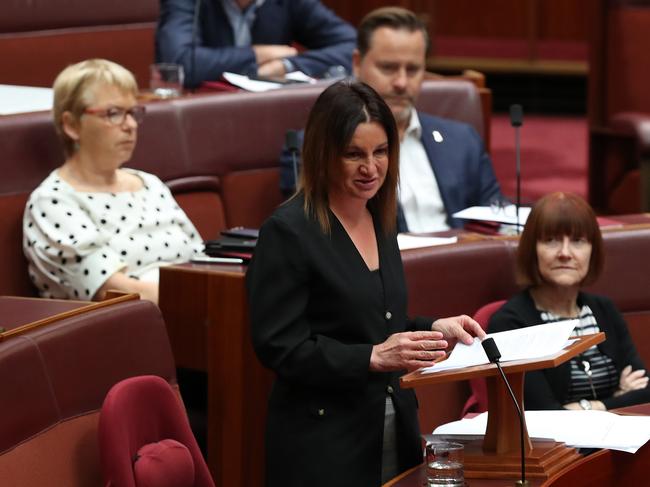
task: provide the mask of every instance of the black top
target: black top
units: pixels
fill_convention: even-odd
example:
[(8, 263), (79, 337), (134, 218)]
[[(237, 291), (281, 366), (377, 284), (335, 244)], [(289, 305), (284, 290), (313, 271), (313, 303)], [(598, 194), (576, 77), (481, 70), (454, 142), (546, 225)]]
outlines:
[(337, 218), (330, 211), (331, 235), (324, 234), (315, 220), (305, 217), (302, 197), (297, 197), (280, 207), (262, 226), (257, 246), (247, 274), (253, 345), (262, 363), (276, 372), (277, 378), (270, 398), (267, 425), (267, 486), (376, 486), (381, 484), (382, 442), (386, 393), (391, 393), (397, 415), (399, 464), (402, 471), (421, 462), (422, 456), (416, 412), (416, 399), (412, 390), (400, 390), (398, 379), (402, 372), (374, 373), (368, 371), (372, 346), (384, 341), (393, 333), (414, 330), (430, 330), (433, 319), (421, 318), (410, 321), (406, 315), (407, 299), (402, 264), (395, 235), (385, 236), (374, 217), (380, 265), (379, 271), (371, 272)]
[[(606, 340), (598, 345), (599, 350), (613, 360), (618, 376), (625, 366), (632, 365), (633, 370), (646, 369), (634, 346), (625, 321), (612, 302), (606, 297), (580, 292), (578, 296), (578, 306), (588, 305), (591, 310), (601, 331), (605, 332)], [(524, 401), (527, 410), (562, 409), (564, 404), (569, 402), (568, 397), (571, 373), (570, 361), (562, 364), (555, 368), (526, 372), (524, 388)], [(496, 332), (527, 327), (543, 323), (540, 312), (536, 307), (529, 291), (525, 290), (517, 294), (493, 315), (489, 321), (488, 332)], [(650, 401), (650, 388), (632, 391), (616, 397), (601, 399), (607, 409), (629, 406)]]

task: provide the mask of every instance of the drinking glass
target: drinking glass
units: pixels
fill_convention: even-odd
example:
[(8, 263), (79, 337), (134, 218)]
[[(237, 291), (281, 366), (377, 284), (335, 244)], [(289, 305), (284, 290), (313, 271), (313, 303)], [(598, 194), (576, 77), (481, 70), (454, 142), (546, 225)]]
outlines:
[(170, 63), (157, 63), (150, 66), (150, 88), (157, 97), (162, 98), (166, 98), (177, 97), (181, 95), (184, 81), (184, 71), (182, 65)]
[(433, 441), (426, 444), (425, 454), (426, 458), (426, 463), (427, 487), (464, 487), (464, 478), (463, 455), (464, 448), (463, 444), (445, 441)]

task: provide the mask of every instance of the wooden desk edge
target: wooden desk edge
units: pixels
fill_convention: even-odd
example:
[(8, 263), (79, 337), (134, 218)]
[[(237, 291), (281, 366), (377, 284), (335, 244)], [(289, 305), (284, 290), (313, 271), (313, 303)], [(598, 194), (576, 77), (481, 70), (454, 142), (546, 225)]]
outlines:
[(49, 324), (58, 321), (75, 316), (80, 315), (102, 308), (123, 302), (135, 300), (139, 300), (139, 294), (124, 294), (107, 300), (96, 302), (91, 302), (86, 306), (84, 306), (60, 313), (54, 315), (49, 317), (8, 330), (0, 334), (0, 342), (5, 340), (25, 333), (32, 330)]

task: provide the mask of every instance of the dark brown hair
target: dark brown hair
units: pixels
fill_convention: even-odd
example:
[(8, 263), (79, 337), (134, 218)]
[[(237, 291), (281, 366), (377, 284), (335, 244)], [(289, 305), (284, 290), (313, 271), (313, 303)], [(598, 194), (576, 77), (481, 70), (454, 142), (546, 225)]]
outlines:
[(581, 198), (573, 193), (563, 192), (556, 192), (543, 196), (533, 208), (527, 221), (519, 242), (517, 257), (517, 281), (524, 286), (537, 286), (543, 282), (539, 269), (536, 246), (537, 242), (551, 238), (568, 236), (574, 238), (584, 238), (592, 244), (592, 250), (588, 272), (583, 281), (583, 285), (593, 283), (601, 273), (604, 261), (602, 237), (595, 215), (591, 207)]
[(342, 162), (342, 157), (350, 142), (358, 125), (362, 123), (375, 122), (381, 125), (387, 136), (389, 162), (385, 180), (376, 195), (367, 203), (379, 219), (384, 233), (389, 234), (395, 230), (397, 201), (396, 191), (399, 174), (399, 138), (394, 118), (390, 109), (381, 97), (369, 86), (361, 82), (341, 81), (327, 88), (317, 99), (310, 113), (305, 132), (302, 157), (303, 163), (300, 179), (300, 189), (304, 196), (304, 204), (305, 212), (316, 219), (324, 232), (329, 233), (330, 227), (328, 190), (331, 178)]
[(430, 38), (425, 24), (412, 12), (406, 9), (399, 7), (383, 7), (374, 10), (367, 14), (362, 20), (358, 27), (357, 40), (357, 48), (362, 58), (370, 50), (372, 37), (376, 29), (383, 27), (387, 27), (397, 30), (405, 30), (412, 33), (418, 31), (422, 32), (424, 38), (427, 57), (430, 51)]

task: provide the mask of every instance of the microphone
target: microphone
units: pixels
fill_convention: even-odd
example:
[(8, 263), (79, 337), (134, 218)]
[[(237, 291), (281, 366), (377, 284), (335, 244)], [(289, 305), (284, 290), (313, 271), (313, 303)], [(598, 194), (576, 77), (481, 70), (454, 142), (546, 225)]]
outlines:
[(519, 130), (523, 123), (523, 109), (521, 104), (514, 104), (510, 106), (510, 119), (512, 127), (515, 129), (515, 141), (516, 163), (516, 222), (517, 234), (521, 233), (520, 219), (519, 212), (521, 205), (521, 192), (520, 169), (521, 162), (520, 159), (520, 151)]
[(299, 140), (298, 131), (289, 129), (291, 130), (287, 130), (285, 138), (285, 143), (292, 156), (292, 161), (294, 180), (294, 189), (297, 189), (298, 185), (298, 165), (297, 156), (300, 149), (300, 144)]
[(510, 395), (512, 399), (518, 414), (520, 423), (520, 437), (521, 459), (521, 480), (514, 483), (518, 487), (527, 487), (529, 484), (525, 477), (525, 460), (524, 437), (524, 420), (522, 412), (509, 383), (502, 369), (500, 362), (501, 354), (493, 338), (489, 337), (482, 341), (482, 345), (488, 359), (491, 363), (495, 363), (498, 369)]
[(190, 74), (189, 72), (190, 83), (193, 92), (198, 84), (196, 81), (196, 46), (197, 42), (196, 40), (198, 28), (198, 24), (200, 8), (202, 0), (195, 0), (193, 15), (192, 34), (191, 43), (190, 50), (191, 48), (190, 59)]

